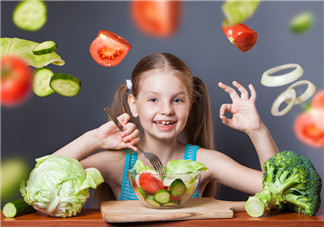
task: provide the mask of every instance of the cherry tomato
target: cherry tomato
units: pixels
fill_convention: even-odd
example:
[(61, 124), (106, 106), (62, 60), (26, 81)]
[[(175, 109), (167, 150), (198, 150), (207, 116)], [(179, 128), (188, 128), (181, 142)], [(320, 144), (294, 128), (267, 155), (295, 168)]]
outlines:
[(181, 11), (182, 5), (181, 1), (176, 1), (160, 0), (158, 1), (131, 1), (130, 5), (131, 13), (133, 19), (138, 28), (143, 32), (149, 35), (157, 37), (168, 37), (174, 34), (178, 27), (181, 16)]
[(1, 105), (10, 106), (14, 106), (20, 103), (26, 99), (31, 92), (32, 82), (32, 71), (25, 62), (25, 61), (18, 57), (14, 56), (6, 56), (1, 58)]
[(90, 53), (93, 59), (98, 63), (106, 67), (111, 67), (119, 64), (124, 58), (127, 54), (131, 47), (130, 43), (121, 37), (116, 34), (109, 31), (104, 30), (100, 30), (97, 36), (91, 44), (90, 49)]
[(324, 147), (324, 109), (311, 109), (310, 111), (302, 113), (296, 120), (295, 122), (294, 129), (298, 139), (304, 143), (310, 146), (315, 147)]
[(163, 189), (165, 188), (161, 180), (160, 180), (156, 177), (150, 173), (146, 172), (143, 172), (139, 177), (139, 181), (140, 185), (146, 192), (151, 193), (153, 194), (159, 190)]
[(312, 108), (320, 109), (324, 109), (324, 89), (319, 91), (314, 95), (314, 97), (312, 99), (311, 104)]
[(233, 43), (240, 51), (245, 52), (252, 48), (255, 44), (257, 40), (257, 33), (249, 27), (241, 23), (240, 23), (230, 26), (222, 26), (223, 31), (231, 43)]

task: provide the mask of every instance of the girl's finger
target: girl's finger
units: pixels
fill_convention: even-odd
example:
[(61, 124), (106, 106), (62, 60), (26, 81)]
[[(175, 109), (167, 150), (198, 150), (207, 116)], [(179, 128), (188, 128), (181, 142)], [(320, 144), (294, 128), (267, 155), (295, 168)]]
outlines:
[(223, 124), (228, 125), (230, 120), (231, 119), (229, 119), (225, 116), (220, 116), (220, 120), (221, 119)]
[(236, 91), (231, 87), (226, 85), (221, 82), (220, 83), (219, 81), (218, 86), (221, 88), (230, 95), (231, 99), (234, 100), (239, 98), (239, 97)]
[(232, 104), (222, 104), (220, 108), (219, 116), (220, 114), (220, 116), (224, 116), (225, 114), (225, 112), (231, 112), (232, 106)]
[(255, 101), (257, 97), (257, 96), (254, 86), (251, 84), (249, 84), (249, 87), (251, 94), (250, 100), (254, 101), (255, 103)]
[(246, 99), (248, 99), (248, 95), (249, 96), (247, 91), (242, 85), (235, 81), (233, 81), (233, 85), (241, 92), (241, 98)]
[(136, 129), (136, 130), (132, 132), (132, 133), (128, 135), (123, 137), (123, 142), (129, 142), (137, 138), (139, 138), (140, 133), (138, 129)]
[(128, 114), (126, 113), (124, 113), (117, 117), (118, 120), (121, 124), (124, 129), (126, 128), (126, 124), (127, 124), (130, 118)]

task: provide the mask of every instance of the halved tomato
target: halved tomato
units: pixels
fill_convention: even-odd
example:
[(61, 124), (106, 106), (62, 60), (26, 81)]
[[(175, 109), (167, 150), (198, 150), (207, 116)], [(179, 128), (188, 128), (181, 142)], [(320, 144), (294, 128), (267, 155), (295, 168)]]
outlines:
[(130, 4), (131, 15), (135, 23), (140, 30), (149, 35), (157, 37), (168, 37), (174, 34), (178, 27), (180, 21), (181, 15), (182, 1), (176, 1), (160, 0), (158, 1), (131, 1)]
[(161, 180), (156, 177), (150, 173), (148, 172), (143, 172), (139, 177), (139, 183), (140, 185), (146, 192), (151, 193), (153, 194), (159, 190), (163, 189), (165, 188)]
[(127, 54), (131, 47), (130, 43), (123, 38), (112, 32), (104, 30), (100, 30), (97, 36), (93, 42), (91, 44), (90, 49), (90, 53), (92, 57), (95, 61), (101, 65), (108, 67), (111, 67), (119, 64), (124, 58)]
[(314, 97), (312, 99), (311, 103), (311, 107), (317, 109), (324, 109), (324, 89), (319, 91), (314, 95)]
[(24, 101), (28, 97), (32, 90), (32, 72), (28, 65), (26, 64), (24, 60), (16, 56), (5, 56), (1, 58), (1, 105), (10, 106), (14, 106)]
[(324, 109), (311, 109), (310, 111), (302, 113), (296, 120), (295, 122), (294, 129), (298, 139), (304, 143), (310, 146), (315, 147), (324, 147)]

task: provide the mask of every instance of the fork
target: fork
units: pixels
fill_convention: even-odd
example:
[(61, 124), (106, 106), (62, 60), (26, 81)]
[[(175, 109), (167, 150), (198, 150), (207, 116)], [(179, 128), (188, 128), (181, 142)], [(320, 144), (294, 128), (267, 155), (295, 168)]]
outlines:
[[(147, 152), (146, 152), (143, 150), (137, 145), (135, 145), (138, 150), (145, 156), (145, 158), (149, 160), (155, 170), (160, 174), (164, 174), (164, 170), (163, 165), (161, 161), (158, 156), (153, 153)], [(124, 131), (124, 129), (122, 125), (114, 114), (109, 107), (106, 107), (105, 110), (110, 119), (111, 119), (120, 130), (120, 131)]]

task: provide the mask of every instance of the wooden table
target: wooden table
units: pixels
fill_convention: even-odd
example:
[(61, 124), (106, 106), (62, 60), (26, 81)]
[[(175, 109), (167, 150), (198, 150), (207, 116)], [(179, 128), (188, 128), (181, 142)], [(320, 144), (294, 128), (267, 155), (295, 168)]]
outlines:
[(118, 224), (106, 223), (103, 219), (99, 209), (83, 209), (82, 212), (75, 217), (69, 218), (55, 218), (43, 215), (37, 212), (38, 213), (29, 214), (13, 218), (6, 218), (1, 214), (1, 226), (41, 226), (45, 227), (52, 226), (74, 226), (81, 227), (85, 226), (89, 227), (93, 226), (97, 227), (102, 226), (169, 226), (177, 227), (175, 226), (192, 226), (190, 227), (199, 226), (199, 227), (206, 226), (272, 226), (277, 226), (290, 227), (301, 226), (314, 227), (312, 226), (320, 227), (324, 227), (324, 209), (320, 210), (317, 215), (311, 217), (301, 214), (291, 212), (287, 213), (280, 213), (276, 212), (269, 215), (258, 218), (249, 217), (246, 212), (236, 212), (234, 218), (228, 219), (215, 219), (195, 220), (160, 222), (152, 222), (130, 223), (127, 224), (123, 223)]

